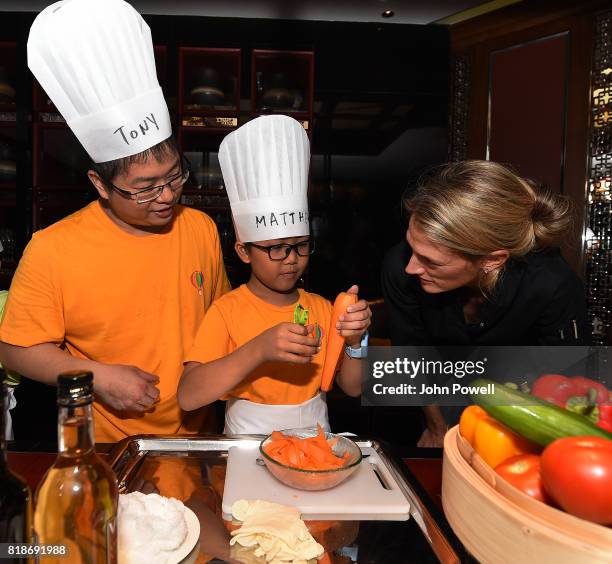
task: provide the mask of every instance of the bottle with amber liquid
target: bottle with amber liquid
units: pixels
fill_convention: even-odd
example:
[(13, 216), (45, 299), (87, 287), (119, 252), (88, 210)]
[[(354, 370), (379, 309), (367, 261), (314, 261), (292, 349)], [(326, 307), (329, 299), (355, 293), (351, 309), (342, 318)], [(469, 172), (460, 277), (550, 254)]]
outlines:
[[(7, 464), (5, 434), (6, 423), (5, 416), (8, 402), (6, 385), (3, 384), (4, 372), (0, 369), (0, 391), (1, 395), (0, 410), (0, 543), (32, 543), (32, 530), (31, 497), (29, 488), (23, 480), (9, 470)], [(24, 564), (29, 561), (26, 556), (22, 557), (8, 555), (8, 560), (2, 559), (2, 563), (13, 564)]]
[[(112, 470), (95, 452), (92, 408), (93, 396), (93, 374), (89, 372), (71, 372), (62, 374), (58, 377), (58, 457), (43, 479), (36, 492), (36, 506), (34, 514), (34, 531), (37, 544), (64, 545), (68, 552), (68, 561), (75, 564), (104, 564), (117, 562), (117, 532), (116, 527), (118, 499), (117, 480)], [(38, 562), (58, 564), (57, 556), (50, 554), (48, 558), (40, 557)]]

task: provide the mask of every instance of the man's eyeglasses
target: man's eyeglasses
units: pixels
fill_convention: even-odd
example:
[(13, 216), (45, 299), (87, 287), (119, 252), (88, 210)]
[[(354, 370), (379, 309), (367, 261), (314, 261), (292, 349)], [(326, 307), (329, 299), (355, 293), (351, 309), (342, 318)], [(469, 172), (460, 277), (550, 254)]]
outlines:
[(304, 257), (313, 254), (315, 250), (315, 244), (313, 240), (307, 240), (292, 244), (280, 244), (268, 246), (264, 246), (253, 243), (248, 243), (248, 245), (267, 252), (270, 259), (274, 261), (282, 261), (289, 257), (293, 249), (299, 256)]
[(108, 180), (104, 180), (107, 185), (122, 196), (128, 199), (135, 200), (138, 204), (142, 204), (150, 202), (158, 198), (166, 187), (175, 192), (186, 183), (189, 177), (191, 171), (191, 167), (189, 161), (185, 155), (181, 153), (181, 172), (169, 180), (165, 184), (147, 188), (134, 192), (127, 191), (116, 186)]

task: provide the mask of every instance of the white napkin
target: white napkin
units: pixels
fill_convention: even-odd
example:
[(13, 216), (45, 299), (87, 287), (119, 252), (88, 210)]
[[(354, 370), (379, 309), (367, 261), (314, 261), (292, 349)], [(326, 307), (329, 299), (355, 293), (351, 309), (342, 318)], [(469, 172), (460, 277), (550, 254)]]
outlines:
[(274, 564), (305, 564), (309, 560), (320, 557), (324, 553), (324, 548), (314, 540), (300, 516), (300, 512), (296, 508), (260, 500), (239, 500), (232, 505), (232, 516), (243, 523), (239, 530), (232, 531), (231, 545), (237, 543), (245, 547), (255, 547), (254, 556), (265, 556), (267, 562)]

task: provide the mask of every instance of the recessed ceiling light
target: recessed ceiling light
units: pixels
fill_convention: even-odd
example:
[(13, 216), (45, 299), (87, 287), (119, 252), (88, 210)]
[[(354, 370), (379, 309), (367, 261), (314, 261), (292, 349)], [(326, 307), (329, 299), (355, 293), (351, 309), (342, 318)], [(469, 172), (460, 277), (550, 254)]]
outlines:
[(384, 10), (381, 15), (385, 18), (389, 18), (394, 16), (394, 11), (392, 10)]

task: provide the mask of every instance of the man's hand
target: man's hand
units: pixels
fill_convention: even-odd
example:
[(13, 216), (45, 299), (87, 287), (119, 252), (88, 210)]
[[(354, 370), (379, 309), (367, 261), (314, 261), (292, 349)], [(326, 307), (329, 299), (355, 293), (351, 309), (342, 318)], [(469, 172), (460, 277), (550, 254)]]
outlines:
[(94, 371), (94, 392), (101, 402), (116, 410), (142, 413), (148, 410), (158, 401), (160, 392), (156, 385), (159, 381), (159, 377), (144, 371), (134, 366), (120, 365), (106, 365), (100, 364)]
[(312, 362), (314, 355), (320, 350), (319, 341), (315, 338), (307, 336), (314, 328), (310, 325), (306, 327), (293, 323), (283, 322), (261, 333), (256, 339), (257, 349), (263, 361), (270, 362), (287, 362), (301, 364)]
[[(336, 328), (345, 339), (346, 344), (352, 347), (360, 345), (362, 339), (371, 322), (371, 311), (367, 302), (362, 299), (347, 308), (347, 313), (340, 316), (339, 321), (336, 325)], [(358, 286), (354, 285), (346, 292), (349, 293), (358, 294)]]

